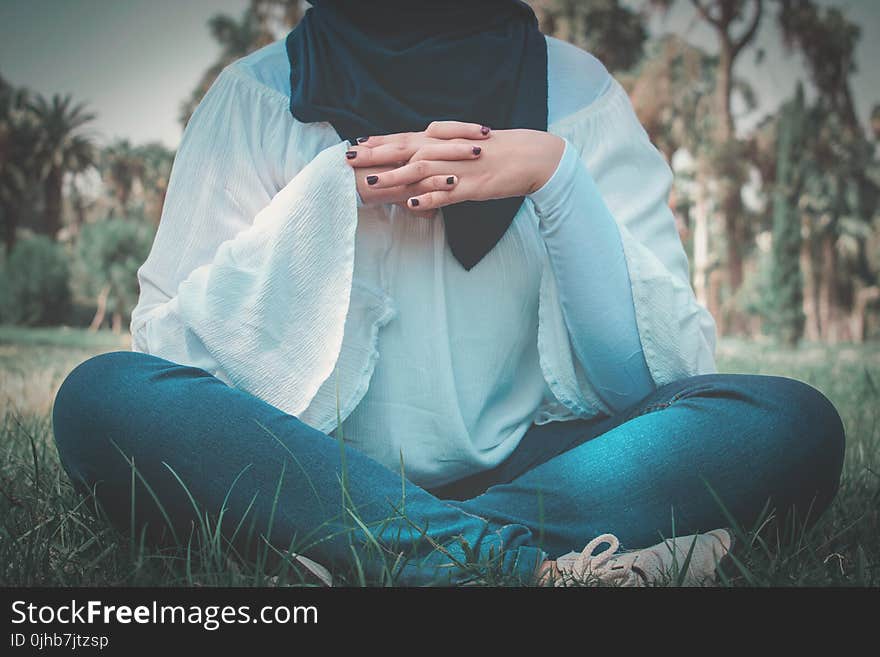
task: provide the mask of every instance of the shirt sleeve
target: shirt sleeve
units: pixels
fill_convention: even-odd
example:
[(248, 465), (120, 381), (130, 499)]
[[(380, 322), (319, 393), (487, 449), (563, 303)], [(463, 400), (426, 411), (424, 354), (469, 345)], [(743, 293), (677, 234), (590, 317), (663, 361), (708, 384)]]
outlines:
[(132, 349), (204, 369), (232, 386), (248, 391), (293, 415), (301, 412), (333, 369), (340, 350), (352, 281), (357, 210), (353, 169), (345, 163), (346, 140), (325, 144), (303, 129), (303, 125), (290, 117), (284, 96), (231, 65), (223, 70), (190, 118), (173, 165), (160, 224), (149, 256), (138, 271), (140, 296), (131, 318)]
[[(554, 124), (551, 131), (567, 141), (568, 161), (556, 171), (561, 176), (547, 192), (554, 198), (565, 198), (566, 210), (546, 213), (538, 220), (548, 248), (539, 309), (539, 346), (544, 374), (558, 401), (577, 417), (591, 417), (599, 412), (614, 413), (614, 403), (607, 404), (607, 388), (632, 386), (626, 392), (636, 397), (648, 384), (640, 375), (638, 349), (633, 340), (626, 299), (631, 299), (642, 356), (654, 388), (688, 376), (715, 372), (715, 322), (708, 310), (696, 300), (689, 276), (689, 265), (668, 201), (673, 175), (668, 163), (652, 143), (638, 119), (623, 87), (615, 80), (595, 103)], [(598, 280), (615, 299), (609, 320), (589, 316), (575, 304), (585, 303), (594, 310), (603, 297), (594, 289)], [(600, 247), (609, 251), (596, 257), (619, 273), (610, 280), (585, 260)], [(625, 265), (614, 259), (614, 236), (609, 219), (614, 219)], [(604, 340), (618, 349), (617, 356), (594, 357)], [(609, 373), (615, 361), (628, 363), (625, 372)], [(619, 335), (611, 337), (606, 332), (591, 333), (599, 326), (610, 332), (616, 323)], [(565, 245), (562, 232), (578, 242)], [(552, 193), (557, 182), (563, 190), (559, 197)], [(580, 279), (588, 272), (593, 274), (590, 281)], [(622, 292), (628, 277), (629, 295)], [(600, 377), (597, 383), (592, 382), (591, 372)], [(597, 230), (603, 237), (593, 237)]]
[(629, 275), (617, 224), (604, 202), (596, 185), (571, 143), (565, 139), (564, 151), (556, 170), (542, 187), (529, 195), (539, 219), (539, 229), (546, 245), (557, 284), (560, 302), (575, 354), (603, 402), (614, 412), (619, 412), (643, 398), (654, 389), (639, 337)]

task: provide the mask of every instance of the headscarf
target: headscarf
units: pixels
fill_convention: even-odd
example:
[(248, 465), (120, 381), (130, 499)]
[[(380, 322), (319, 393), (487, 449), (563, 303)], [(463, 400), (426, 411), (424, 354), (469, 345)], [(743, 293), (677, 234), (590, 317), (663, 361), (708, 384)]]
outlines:
[[(286, 45), (290, 66), (290, 111), (300, 122), (330, 122), (341, 138), (356, 144), (356, 137), (424, 130), (433, 120), (456, 120), (481, 124), (496, 129), (524, 128), (547, 131), (547, 46), (531, 6), (519, 0), (314, 0), (298, 25), (287, 36)], [(465, 201), (443, 207), (447, 241), (453, 254), (468, 271), (501, 239), (524, 200), (523, 196), (481, 201)]]

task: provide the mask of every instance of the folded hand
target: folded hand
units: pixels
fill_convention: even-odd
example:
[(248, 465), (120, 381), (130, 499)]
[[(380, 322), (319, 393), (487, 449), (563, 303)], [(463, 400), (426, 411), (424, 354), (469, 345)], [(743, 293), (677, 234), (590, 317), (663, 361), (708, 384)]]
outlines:
[(477, 124), (452, 121), (434, 121), (425, 131), (372, 136), (352, 147), (349, 163), (357, 169), (357, 186), (364, 203), (394, 203), (408, 208), (422, 216), (429, 215), (437, 208), (463, 201), (523, 196), (541, 187), (555, 171), (565, 146), (563, 139), (546, 132), (526, 129), (490, 130)]

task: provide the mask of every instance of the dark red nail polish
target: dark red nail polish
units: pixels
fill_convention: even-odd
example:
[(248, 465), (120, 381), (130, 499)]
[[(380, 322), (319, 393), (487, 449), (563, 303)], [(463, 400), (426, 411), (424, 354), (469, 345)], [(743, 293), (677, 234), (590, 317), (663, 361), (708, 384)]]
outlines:
[(490, 131), (490, 128), (486, 126), (482, 126), (481, 128), (481, 132), (483, 135), (487, 135)]
[(358, 137), (356, 141), (358, 142), (356, 143), (362, 143), (366, 142), (369, 138), (369, 136), (365, 137)]
[(356, 151), (352, 151), (350, 150), (346, 152), (346, 155), (347, 159), (353, 159), (356, 157), (357, 153)]
[(411, 198), (410, 201), (411, 206), (415, 207), (419, 206), (419, 200), (415, 198)]
[(474, 155), (479, 155), (481, 152), (481, 147), (476, 146), (474, 147), (473, 147), (472, 151)]
[(375, 184), (378, 180), (378, 176), (376, 175), (370, 175), (366, 177), (366, 180), (369, 185), (371, 185)]

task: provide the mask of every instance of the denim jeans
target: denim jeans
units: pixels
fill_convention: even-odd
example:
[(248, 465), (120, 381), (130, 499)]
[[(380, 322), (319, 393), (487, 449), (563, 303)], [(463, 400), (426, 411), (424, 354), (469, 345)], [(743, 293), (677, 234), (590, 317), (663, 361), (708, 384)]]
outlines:
[[(243, 520), (281, 551), (289, 547), (330, 567), (352, 562), (352, 548), (365, 556), (364, 573), (377, 574), (403, 552), (395, 573), (399, 584), (460, 583), (467, 571), (459, 566), (466, 558), (493, 559), (503, 574), (527, 584), (542, 560), (580, 549), (597, 534), (613, 532), (627, 549), (650, 546), (674, 534), (683, 535), (730, 525), (707, 483), (737, 521), (749, 527), (769, 502), (778, 510), (793, 508), (808, 525), (829, 505), (837, 490), (844, 457), (844, 427), (834, 405), (814, 387), (787, 377), (739, 374), (705, 374), (664, 385), (618, 416), (532, 425), (512, 455), (498, 467), (428, 491), (355, 449), (246, 392), (229, 386), (204, 370), (139, 352), (117, 351), (94, 356), (73, 369), (61, 385), (53, 406), (53, 428), (62, 465), (79, 490), (93, 491), (110, 518), (122, 528), (131, 527), (133, 475), (136, 521), (179, 529), (186, 537), (196, 516), (192, 502), (216, 517), (223, 508), (221, 531), (230, 536)], [(345, 482), (349, 512), (344, 512), (341, 481)]]

